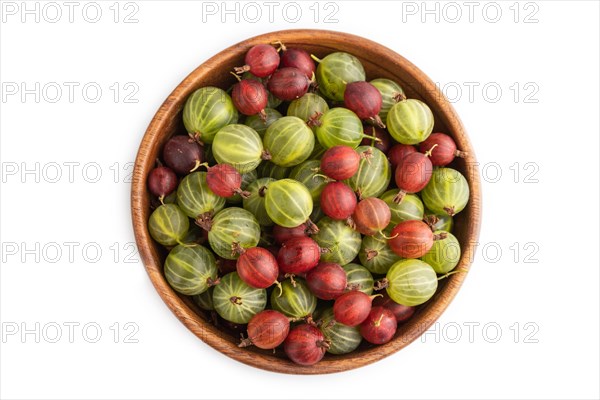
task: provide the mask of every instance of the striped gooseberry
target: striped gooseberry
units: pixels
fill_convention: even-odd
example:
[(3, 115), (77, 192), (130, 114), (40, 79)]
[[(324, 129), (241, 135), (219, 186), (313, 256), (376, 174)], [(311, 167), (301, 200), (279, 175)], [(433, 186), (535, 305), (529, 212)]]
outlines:
[(185, 295), (196, 295), (204, 292), (218, 283), (217, 276), (218, 272), (215, 259), (211, 251), (200, 245), (178, 245), (169, 252), (164, 264), (164, 271), (165, 277), (170, 286), (176, 291)]
[(345, 271), (340, 265), (335, 263), (321, 262), (314, 268), (309, 271), (306, 275), (306, 282), (310, 290), (318, 298), (324, 300), (332, 300), (343, 294), (346, 289), (347, 283), (347, 276)]
[(312, 325), (306, 324), (301, 324), (291, 329), (287, 337), (284, 342), (284, 351), (288, 358), (297, 364), (308, 366), (318, 363), (323, 357), (329, 345), (323, 334), (319, 329)]
[(458, 150), (454, 139), (448, 135), (443, 133), (432, 133), (428, 138), (419, 145), (419, 150), (423, 153), (430, 153), (430, 160), (434, 166), (445, 166), (452, 162), (455, 157), (465, 158), (468, 153)]
[(248, 323), (247, 330), (248, 337), (240, 342), (239, 347), (247, 347), (253, 345), (259, 348), (269, 350), (277, 347), (284, 342), (290, 330), (290, 322), (288, 317), (277, 311), (273, 310), (264, 310), (254, 315)]
[(361, 81), (347, 83), (344, 93), (344, 105), (358, 116), (361, 120), (369, 120), (381, 128), (385, 128), (385, 125), (378, 114), (380, 112), (382, 104), (382, 96), (378, 89), (369, 82)]
[(400, 143), (404, 144), (413, 145), (423, 142), (431, 134), (434, 123), (434, 118), (431, 109), (422, 101), (415, 99), (406, 99), (406, 98), (393, 105), (389, 112), (386, 119), (386, 124), (389, 132), (394, 139)]
[(277, 68), (280, 62), (280, 57), (277, 50), (273, 46), (266, 44), (258, 44), (249, 49), (245, 56), (245, 66), (233, 68), (236, 74), (242, 74), (248, 72), (259, 78), (263, 78), (272, 74)]
[(183, 122), (188, 133), (204, 143), (212, 143), (217, 132), (222, 128), (230, 124), (235, 123), (238, 119), (238, 112), (235, 107), (231, 98), (225, 91), (219, 88), (208, 86), (199, 89), (192, 93), (186, 101), (183, 111)]
[(277, 260), (269, 250), (261, 247), (255, 247), (247, 249), (237, 246), (236, 249), (241, 253), (237, 261), (237, 272), (242, 280), (249, 285), (255, 288), (267, 288), (276, 283), (279, 274), (279, 270)]
[(214, 287), (213, 294), (213, 302), (215, 309), (219, 316), (228, 321), (237, 324), (247, 324), (253, 316), (265, 309), (267, 302), (267, 294), (265, 289), (253, 288), (242, 280), (237, 272), (232, 272), (221, 278), (219, 284)]
[(326, 185), (321, 194), (320, 201), (320, 206), (325, 215), (335, 220), (347, 220), (353, 213), (357, 205), (357, 201), (356, 196), (352, 189), (342, 182), (331, 182)]
[(388, 309), (381, 306), (377, 306), (372, 308), (369, 314), (360, 326), (360, 333), (365, 340), (373, 344), (384, 344), (390, 341), (395, 335), (397, 328), (397, 323), (394, 314)]

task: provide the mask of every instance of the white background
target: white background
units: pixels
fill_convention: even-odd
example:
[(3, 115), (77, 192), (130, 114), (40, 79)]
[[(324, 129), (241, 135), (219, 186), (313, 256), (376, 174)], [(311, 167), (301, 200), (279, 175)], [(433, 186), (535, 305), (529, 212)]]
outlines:
[[(1, 398), (368, 398), (599, 398), (598, 122), (599, 98), (599, 5), (596, 1), (564, 2), (557, 1), (477, 3), (470, 18), (466, 3), (437, 3), (439, 13), (426, 15), (422, 2), (332, 2), (319, 4), (316, 19), (314, 2), (298, 2), (302, 19), (293, 24), (294, 8), (282, 16), (283, 2), (276, 7), (271, 23), (266, 4), (259, 2), (263, 15), (258, 23), (245, 21), (241, 2), (238, 25), (234, 15), (203, 15), (202, 2), (135, 1), (133, 5), (117, 4), (120, 13), (116, 24), (113, 2), (99, 2), (103, 14), (96, 24), (85, 21), (80, 2), (70, 23), (66, 4), (58, 3), (63, 19), (51, 24), (56, 11), (38, 2), (40, 22), (31, 14), (21, 23), (22, 3), (4, 2), (0, 35), (2, 188), (1, 193), (1, 295), (0, 390)], [(247, 367), (218, 353), (191, 334), (160, 300), (130, 244), (134, 241), (129, 211), (128, 173), (146, 126), (166, 96), (194, 68), (215, 53), (250, 36), (274, 30), (303, 27), (347, 31), (381, 43), (410, 59), (446, 90), (468, 130), (483, 170), (484, 217), (479, 250), (463, 289), (432, 331), (400, 352), (373, 365), (331, 376), (285, 376)], [(92, 88), (84, 98), (81, 88), (88, 83), (100, 85), (103, 94), (95, 104)], [(33, 91), (39, 81), (39, 103), (33, 93), (21, 98), (21, 82)], [(63, 88), (62, 98), (53, 104), (56, 93), (52, 81)], [(66, 82), (78, 83), (71, 103)], [(134, 11), (138, 23), (122, 23), (125, 16)], [(96, 344), (87, 342), (96, 336), (95, 326), (103, 331)], [(70, 341), (68, 323), (77, 323)], [(247, 9), (246, 19), (255, 17), (254, 10)], [(323, 22), (332, 11), (335, 22)], [(63, 335), (53, 344), (59, 326)], [(497, 7), (503, 13), (494, 24)], [(453, 24), (457, 9), (463, 16)], [(139, 88), (129, 101), (124, 96)], [(73, 163), (73, 178), (66, 163)]]

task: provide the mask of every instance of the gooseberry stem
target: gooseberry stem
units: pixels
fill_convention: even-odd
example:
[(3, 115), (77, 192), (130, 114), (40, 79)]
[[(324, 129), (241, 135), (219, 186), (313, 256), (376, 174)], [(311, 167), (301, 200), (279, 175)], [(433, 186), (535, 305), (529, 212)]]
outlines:
[(243, 199), (246, 199), (250, 197), (251, 195), (252, 194), (248, 191), (243, 190), (240, 188), (239, 188), (235, 190), (235, 193), (240, 195)]
[(313, 54), (311, 54), (310, 57), (315, 61), (318, 63), (320, 63), (323, 61), (317, 57)]
[(403, 101), (407, 99), (405, 95), (405, 94), (397, 92), (393, 97), (393, 99), (397, 102)]
[(386, 126), (381, 119), (379, 115), (377, 115), (375, 116), (370, 118), (370, 120), (376, 124), (379, 127), (383, 129), (387, 128), (386, 127)]
[(320, 126), (322, 125), (320, 118), (323, 114), (322, 112), (316, 111), (315, 112), (315, 113), (310, 116), (307, 122), (307, 124), (309, 127)]
[(277, 49), (277, 53), (278, 52), (284, 51), (283, 52), (287, 51), (287, 47), (279, 40), (276, 41), (271, 43), (271, 44), (275, 46), (277, 45), (280, 47)]
[(214, 286), (219, 284), (220, 282), (220, 278), (214, 279), (214, 280), (210, 277), (208, 277), (206, 281), (208, 286)]
[(313, 180), (314, 179), (318, 177), (321, 177), (325, 179), (325, 182), (329, 183), (330, 182), (335, 182), (335, 180), (323, 174), (316, 174), (313, 176)]
[(440, 232), (439, 234), (435, 234), (433, 238), (434, 241), (446, 239), (448, 235), (447, 232)]
[(365, 249), (366, 257), (367, 261), (371, 261), (373, 259), (378, 256), (378, 251), (373, 249)]
[(389, 237), (385, 235), (385, 233), (381, 230), (378, 231), (378, 232), (384, 239), (389, 240), (396, 238), (398, 235), (398, 233), (393, 236)]
[(429, 150), (424, 153), (425, 156), (427, 157), (431, 157), (432, 152), (434, 148), (438, 146), (437, 142), (436, 144), (433, 145)]
[(392, 201), (397, 204), (400, 204), (403, 200), (406, 194), (407, 193), (403, 190), (400, 190), (396, 196), (394, 197)]
[(207, 163), (203, 163), (199, 160), (196, 160), (195, 166), (190, 170), (190, 174), (191, 173), (195, 171), (201, 166), (205, 164), (206, 164), (207, 167), (208, 165)]
[(462, 269), (457, 269), (457, 270), (449, 272), (444, 275), (441, 276), (437, 278), (438, 281), (446, 278), (457, 273), (461, 273), (462, 272), (466, 273), (469, 271)]
[(387, 288), (389, 285), (389, 281), (386, 279), (388, 278), (384, 278), (379, 281), (377, 281), (373, 287), (373, 290), (378, 291)]
[(285, 279), (289, 278), (290, 280), (290, 282), (295, 289), (296, 286), (296, 282), (294, 278), (295, 276), (294, 274), (286, 273), (284, 276)]
[(313, 221), (309, 219), (305, 222), (306, 226), (306, 233), (310, 235), (315, 234), (319, 233), (319, 229), (317, 225), (312, 222)]
[(261, 155), (261, 159), (266, 160), (271, 160), (272, 157), (270, 152), (266, 149), (262, 151)]

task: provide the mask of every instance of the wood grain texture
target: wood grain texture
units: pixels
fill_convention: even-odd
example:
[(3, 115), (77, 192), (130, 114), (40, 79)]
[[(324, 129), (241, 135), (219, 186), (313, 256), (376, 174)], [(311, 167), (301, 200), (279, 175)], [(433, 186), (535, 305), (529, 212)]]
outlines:
[(391, 342), (380, 346), (362, 345), (354, 353), (338, 356), (328, 355), (316, 366), (306, 367), (293, 364), (280, 351), (276, 354), (251, 347), (242, 349), (238, 348), (239, 337), (219, 329), (209, 322), (209, 316), (195, 306), (189, 299), (174, 292), (165, 280), (162, 267), (165, 253), (151, 238), (147, 229), (147, 223), (150, 213), (150, 197), (146, 184), (146, 179), (167, 139), (176, 133), (184, 133), (181, 114), (186, 99), (196, 88), (211, 85), (226, 89), (235, 81), (228, 71), (243, 64), (244, 54), (253, 45), (281, 40), (289, 47), (300, 47), (320, 57), (335, 51), (345, 51), (357, 56), (364, 65), (368, 79), (387, 78), (394, 80), (402, 86), (409, 98), (418, 98), (429, 105), (435, 117), (435, 131), (448, 133), (454, 138), (459, 149), (468, 152), (467, 158), (456, 160), (451, 166), (463, 172), (468, 181), (471, 192), (469, 202), (465, 210), (456, 216), (454, 234), (461, 243), (462, 257), (457, 268), (468, 270), (475, 252), (481, 221), (481, 198), (479, 174), (475, 154), (465, 130), (453, 107), (431, 80), (413, 64), (388, 48), (366, 39), (345, 33), (319, 30), (287, 30), (254, 37), (228, 48), (205, 62), (192, 72), (171, 94), (162, 105), (151, 122), (142, 140), (135, 163), (132, 185), (131, 200), (132, 216), (137, 245), (149, 277), (162, 299), (183, 324), (202, 340), (225, 355), (251, 366), (281, 373), (300, 374), (322, 374), (339, 372), (364, 366), (391, 355), (409, 344), (429, 328), (441, 315), (455, 296), (466, 277), (466, 273), (455, 274), (441, 282), (435, 297), (419, 308), (409, 321), (399, 326), (396, 336)]

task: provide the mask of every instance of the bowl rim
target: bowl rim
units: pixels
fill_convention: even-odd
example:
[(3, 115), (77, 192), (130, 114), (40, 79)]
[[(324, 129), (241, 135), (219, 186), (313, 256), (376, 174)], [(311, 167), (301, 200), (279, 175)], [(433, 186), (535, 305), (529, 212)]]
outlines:
[(230, 52), (238, 52), (260, 43), (271, 43), (277, 40), (290, 42), (320, 37), (368, 46), (408, 71), (413, 79), (425, 88), (430, 101), (437, 102), (436, 107), (444, 116), (449, 129), (460, 143), (461, 149), (467, 152), (466, 164), (469, 171), (470, 198), (468, 205), (471, 217), (467, 230), (467, 246), (463, 248), (459, 267), (468, 272), (477, 244), (481, 222), (481, 193), (478, 167), (473, 149), (465, 129), (452, 105), (433, 81), (411, 62), (392, 50), (376, 42), (349, 33), (327, 30), (305, 29), (293, 29), (266, 33), (252, 37), (227, 48), (207, 60), (195, 69), (172, 91), (153, 117), (143, 137), (135, 160), (131, 190), (131, 211), (135, 237), (140, 256), (151, 281), (164, 302), (180, 321), (201, 340), (227, 356), (248, 365), (273, 372), (293, 374), (322, 374), (340, 372), (357, 368), (373, 363), (398, 351), (414, 341), (430, 328), (446, 309), (457, 293), (468, 274), (455, 274), (448, 278), (443, 295), (433, 306), (427, 309), (427, 316), (422, 318), (388, 343), (356, 354), (327, 358), (309, 368), (297, 365), (286, 359), (274, 357), (270, 354), (239, 349), (236, 344), (224, 339), (219, 330), (203, 319), (171, 289), (163, 275), (161, 263), (147, 228), (147, 221), (143, 217), (149, 206), (149, 198), (146, 187), (146, 177), (155, 160), (149, 160), (150, 150), (163, 130), (171, 123), (166, 116), (178, 113), (177, 99), (186, 91), (193, 89), (195, 78), (198, 74), (225, 59)]

